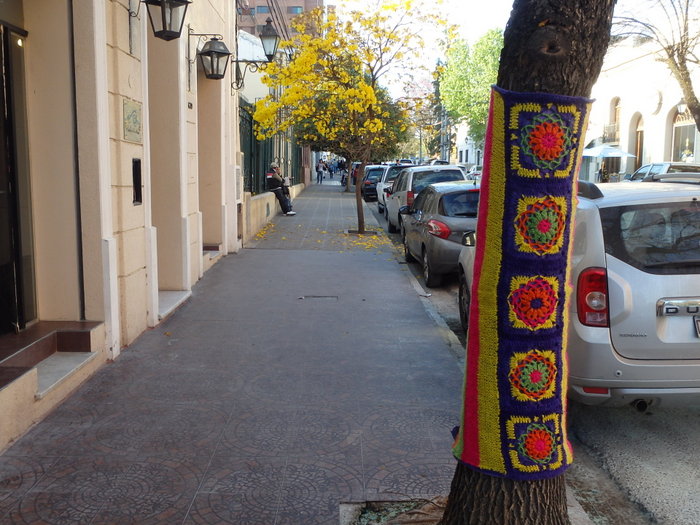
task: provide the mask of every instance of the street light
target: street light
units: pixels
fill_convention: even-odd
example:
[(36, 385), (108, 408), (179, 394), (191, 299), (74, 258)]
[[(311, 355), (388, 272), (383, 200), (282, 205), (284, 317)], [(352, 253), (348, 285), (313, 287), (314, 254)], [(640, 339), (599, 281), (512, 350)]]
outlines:
[(679, 114), (683, 114), (687, 111), (688, 107), (686, 102), (684, 98), (681, 98), (677, 105), (677, 110)]
[(146, 5), (151, 26), (155, 37), (168, 41), (179, 38), (180, 37), (188, 5), (192, 0), (141, 0), (136, 12), (129, 10), (129, 17), (137, 17), (140, 11), (141, 3), (147, 4)]
[[(267, 63), (272, 62), (275, 56), (281, 39), (279, 35), (272, 25), (272, 19), (268, 17), (266, 21), (266, 25), (262, 28), (259, 38), (260, 38), (267, 61), (265, 62), (245, 59), (241, 60), (237, 59), (233, 60), (235, 64), (235, 77), (231, 86), (233, 90), (239, 90), (243, 88), (244, 84), (244, 79), (246, 71), (257, 72), (259, 68)], [(241, 69), (241, 64), (243, 64), (243, 69)]]

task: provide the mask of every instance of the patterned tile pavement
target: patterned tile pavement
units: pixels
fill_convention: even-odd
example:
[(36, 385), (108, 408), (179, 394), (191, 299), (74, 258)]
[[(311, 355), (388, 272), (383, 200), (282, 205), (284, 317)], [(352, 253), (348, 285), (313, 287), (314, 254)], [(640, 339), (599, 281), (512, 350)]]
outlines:
[[(294, 201), (295, 217), (276, 216), (251, 247), (224, 258), (195, 286), (192, 298), (163, 323), (140, 338), (0, 456), (0, 524), (193, 524), (290, 525), (337, 524), (340, 502), (428, 497), (446, 493), (454, 471), (449, 430), (457, 423), (462, 376), (456, 361), (432, 320), (428, 317), (385, 235), (359, 236), (344, 232), (357, 228), (354, 195), (341, 192), (337, 184), (312, 185)], [(368, 230), (381, 230), (369, 210), (365, 209)]]

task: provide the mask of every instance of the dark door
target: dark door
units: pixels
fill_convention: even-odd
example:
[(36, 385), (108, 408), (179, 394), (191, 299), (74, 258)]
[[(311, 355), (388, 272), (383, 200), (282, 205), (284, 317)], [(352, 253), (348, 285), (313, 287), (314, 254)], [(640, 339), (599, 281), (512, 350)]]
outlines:
[(26, 121), (24, 107), (24, 83), (23, 40), (25, 36), (22, 32), (0, 24), (0, 57), (2, 68), (0, 75), (0, 333), (16, 332), (25, 327), (26, 323), (35, 317), (34, 294), (33, 249), (32, 245), (29, 180), (26, 146)]

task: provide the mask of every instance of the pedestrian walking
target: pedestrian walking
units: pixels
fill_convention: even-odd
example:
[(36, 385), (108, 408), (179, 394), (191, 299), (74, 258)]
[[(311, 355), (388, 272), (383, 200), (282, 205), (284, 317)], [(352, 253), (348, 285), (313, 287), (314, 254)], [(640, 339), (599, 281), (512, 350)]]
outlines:
[(324, 163), (320, 158), (316, 166), (316, 176), (317, 174), (316, 183), (318, 184), (322, 184), (324, 173)]
[[(297, 214), (292, 209), (292, 205), (289, 190), (289, 185), (288, 178), (282, 176), (280, 168), (278, 164), (273, 162), (270, 166), (270, 171), (266, 176), (268, 189), (274, 193), (279, 203), (283, 213), (288, 216), (292, 216)], [(285, 178), (287, 182), (285, 185)]]

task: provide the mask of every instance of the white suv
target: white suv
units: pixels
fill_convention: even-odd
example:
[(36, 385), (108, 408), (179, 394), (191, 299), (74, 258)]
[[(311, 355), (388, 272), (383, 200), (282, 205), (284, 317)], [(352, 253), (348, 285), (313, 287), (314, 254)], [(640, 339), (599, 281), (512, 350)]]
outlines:
[[(700, 185), (687, 183), (653, 182), (646, 184), (593, 184), (580, 181), (574, 233), (572, 260), (572, 284), (574, 288), (570, 304), (568, 343), (569, 375), (569, 397), (586, 404), (621, 405), (631, 403), (641, 410), (658, 403), (687, 403), (700, 401)], [(460, 292), (459, 306), (462, 325), (467, 327), (475, 243), (474, 232), (467, 232), (459, 258)]]
[(386, 194), (384, 191), (385, 188), (390, 188), (401, 170), (405, 168), (406, 164), (391, 164), (385, 165), (385, 169), (381, 178), (377, 183), (376, 187), (377, 193), (377, 200), (378, 212), (386, 216)]

